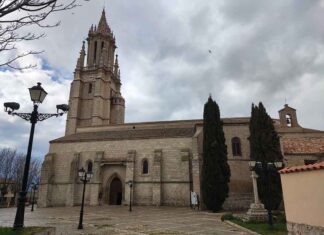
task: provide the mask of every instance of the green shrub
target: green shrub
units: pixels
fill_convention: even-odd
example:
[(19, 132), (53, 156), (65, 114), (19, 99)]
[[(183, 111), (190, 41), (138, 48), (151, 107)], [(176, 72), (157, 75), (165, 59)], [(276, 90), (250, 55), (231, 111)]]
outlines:
[(221, 216), (221, 221), (227, 220), (231, 220), (235, 219), (235, 218), (232, 213), (226, 213)]

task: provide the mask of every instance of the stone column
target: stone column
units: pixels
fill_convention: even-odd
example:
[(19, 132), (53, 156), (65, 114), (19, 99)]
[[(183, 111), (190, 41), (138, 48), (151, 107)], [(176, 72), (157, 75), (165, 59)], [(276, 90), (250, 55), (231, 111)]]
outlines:
[(123, 182), (125, 188), (124, 192), (125, 192), (124, 198), (123, 205), (127, 205), (129, 204), (130, 194), (130, 188), (127, 182), (131, 180), (133, 181), (132, 194), (132, 203), (136, 202), (135, 201), (134, 195), (133, 193), (134, 189), (136, 186), (136, 184), (134, 180), (134, 165), (136, 154), (136, 150), (131, 150), (129, 151), (128, 151), (126, 163), (126, 173), (125, 182)]
[(191, 168), (192, 174), (192, 189), (193, 191), (198, 193), (200, 197), (200, 164), (198, 146), (198, 138), (196, 137), (193, 138), (192, 149), (192, 157), (191, 162), (192, 170)]
[(162, 203), (162, 186), (161, 182), (162, 164), (162, 150), (160, 149), (158, 149), (154, 151), (154, 159), (152, 171), (152, 178), (153, 184), (152, 191), (152, 204), (158, 206), (160, 206)]
[(184, 164), (184, 168), (182, 168), (183, 172), (183, 179), (184, 181), (188, 181), (187, 188), (188, 186), (187, 196), (187, 200), (184, 201), (184, 205), (191, 205), (191, 191), (193, 191), (192, 174), (192, 160), (190, 154), (190, 150), (186, 148), (181, 150), (181, 160)]
[[(95, 79), (93, 100), (92, 115), (92, 126), (101, 125), (102, 125), (103, 119), (103, 106), (104, 102), (107, 106), (107, 102), (105, 103), (104, 101), (102, 92), (104, 84), (100, 78), (97, 78)], [(110, 106), (110, 102), (108, 102), (109, 104)]]
[(38, 194), (38, 204), (37, 202), (38, 207), (46, 207), (51, 206), (52, 188), (52, 184), (54, 180), (55, 175), (54, 174), (54, 160), (55, 154), (47, 154), (42, 165), (41, 173), (41, 177), (39, 189)]
[(71, 84), (69, 102), (69, 110), (67, 115), (66, 126), (65, 135), (70, 135), (76, 133), (77, 124), (79, 116), (79, 110), (81, 95), (81, 86), (80, 74), (76, 73), (73, 81)]
[(101, 183), (102, 185), (100, 174), (101, 176), (101, 166), (100, 166), (102, 159), (104, 155), (104, 152), (96, 152), (96, 155), (93, 166), (93, 177), (90, 181), (89, 183), (90, 189), (90, 205), (92, 206), (99, 205), (99, 193), (101, 189)]
[(256, 171), (252, 171), (252, 175), (251, 176), (253, 185), (253, 189), (254, 193), (255, 204), (259, 204), (260, 203), (259, 200), (258, 192), (257, 183), (257, 179), (258, 177), (256, 173), (254, 172)]
[(257, 179), (258, 177), (254, 170), (253, 172), (252, 170), (252, 174), (251, 176), (253, 185), (254, 197), (255, 202), (250, 205), (250, 209), (248, 211), (246, 215), (246, 219), (252, 221), (267, 221), (267, 212), (264, 207), (264, 206), (259, 200), (257, 184)]
[(80, 164), (80, 153), (75, 153), (71, 163), (70, 166), (70, 172), (69, 185), (67, 186), (66, 197), (65, 205), (68, 206), (73, 206), (76, 204), (75, 199), (77, 196), (77, 184), (79, 180), (78, 173), (79, 168)]

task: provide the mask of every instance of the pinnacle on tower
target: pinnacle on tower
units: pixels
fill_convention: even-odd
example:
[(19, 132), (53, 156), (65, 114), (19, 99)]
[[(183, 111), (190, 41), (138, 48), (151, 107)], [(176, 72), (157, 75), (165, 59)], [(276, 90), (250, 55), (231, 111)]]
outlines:
[(110, 33), (111, 31), (109, 27), (107, 22), (105, 13), (105, 9), (103, 9), (102, 13), (97, 29), (99, 32), (106, 33)]
[(80, 51), (80, 55), (77, 62), (77, 68), (79, 68), (79, 69), (84, 67), (84, 63), (85, 55), (86, 54), (85, 51), (85, 42), (83, 41), (82, 47)]
[(115, 62), (114, 69), (114, 73), (117, 78), (118, 75), (119, 66), (118, 59), (118, 55), (116, 54)]

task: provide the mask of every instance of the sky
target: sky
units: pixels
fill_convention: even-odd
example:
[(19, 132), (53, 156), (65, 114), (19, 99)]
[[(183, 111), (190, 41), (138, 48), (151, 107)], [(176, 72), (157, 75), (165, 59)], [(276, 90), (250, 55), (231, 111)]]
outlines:
[[(115, 34), (121, 72), (122, 94), (126, 101), (126, 122), (158, 121), (165, 120), (198, 119), (202, 118), (204, 105), (210, 93), (220, 107), (221, 117), (243, 117), (250, 116), (251, 104), (262, 101), (272, 118), (278, 118), (278, 112), (286, 102), (297, 111), (299, 124), (304, 127), (324, 130), (324, 0), (312, 1), (274, 0), (270, 1), (250, 0), (215, 1), (211, 0), (165, 0), (161, 1), (145, 0), (91, 0), (82, 2), (82, 6), (67, 12), (62, 12), (49, 16), (47, 23), (61, 22), (60, 26), (55, 28), (45, 28), (32, 27), (23, 29), (23, 32), (45, 33), (46, 37), (36, 41), (24, 42), (17, 44), (19, 51), (44, 50), (42, 54), (27, 57), (19, 61), (19, 65), (36, 64), (37, 67), (23, 71), (0, 69), (0, 102), (15, 101), (21, 104), (20, 112), (30, 112), (32, 108), (28, 88), (41, 82), (48, 95), (39, 108), (39, 112), (48, 113), (56, 112), (55, 104), (68, 103), (69, 90), (82, 42), (86, 38), (91, 24), (98, 24), (103, 7), (105, 8), (108, 24)], [(0, 148), (7, 147), (15, 148), (22, 152), (26, 152), (30, 128), (30, 123), (0, 111)], [(66, 116), (37, 123), (34, 138), (33, 157), (42, 158), (48, 151), (49, 141), (64, 135)]]

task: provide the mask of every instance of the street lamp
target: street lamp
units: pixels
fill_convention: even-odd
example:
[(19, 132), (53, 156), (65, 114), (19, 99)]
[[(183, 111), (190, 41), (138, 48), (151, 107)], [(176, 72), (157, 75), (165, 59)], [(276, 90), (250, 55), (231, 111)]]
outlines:
[(83, 184), (83, 189), (82, 200), (80, 213), (78, 229), (83, 229), (83, 216), (84, 200), (86, 184), (92, 178), (93, 174), (91, 171), (86, 172), (83, 167), (78, 171), (78, 174), (81, 182), (82, 180)]
[(38, 189), (37, 184), (33, 184), (32, 187), (33, 196), (32, 199), (32, 204), (31, 211), (34, 211), (35, 197), (35, 193), (37, 189)]
[(30, 113), (18, 113), (14, 111), (20, 108), (19, 103), (13, 102), (8, 102), (4, 103), (5, 110), (8, 114), (13, 116), (17, 116), (31, 123), (31, 127), (28, 146), (25, 165), (24, 168), (24, 173), (22, 183), (22, 189), (19, 195), (16, 214), (14, 223), (13, 228), (16, 229), (22, 228), (24, 225), (24, 218), (25, 206), (27, 190), (27, 183), (28, 179), (31, 156), (33, 141), (35, 126), (36, 122), (45, 120), (54, 116), (56, 117), (61, 116), (68, 111), (69, 107), (65, 104), (56, 106), (58, 112), (54, 114), (42, 113), (38, 113), (38, 107), (44, 100), (47, 94), (47, 92), (41, 87), (41, 83), (37, 83), (37, 86), (30, 87), (29, 90), (31, 99), (33, 102), (33, 111)]
[(273, 220), (271, 208), (271, 184), (269, 180), (269, 174), (272, 172), (276, 172), (278, 168), (279, 169), (283, 167), (283, 163), (282, 161), (274, 162), (254, 161), (250, 161), (249, 163), (249, 167), (251, 171), (258, 171), (263, 173), (266, 179), (266, 188), (268, 196), (268, 205), (266, 209), (267, 209), (268, 215), (268, 222), (271, 227), (273, 224)]
[(130, 197), (129, 202), (129, 210), (131, 213), (132, 209), (132, 192), (133, 182), (134, 181), (130, 180), (126, 183), (129, 185), (130, 188), (130, 192), (129, 199)]

